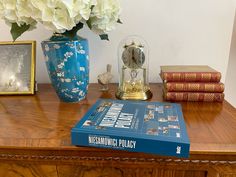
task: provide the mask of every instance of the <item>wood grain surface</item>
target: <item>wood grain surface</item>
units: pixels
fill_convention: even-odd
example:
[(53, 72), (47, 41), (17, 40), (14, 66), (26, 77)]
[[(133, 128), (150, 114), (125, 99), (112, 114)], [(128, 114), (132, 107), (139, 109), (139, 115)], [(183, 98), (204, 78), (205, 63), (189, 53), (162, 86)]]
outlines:
[[(96, 84), (90, 84), (87, 98), (79, 103), (66, 103), (60, 102), (51, 86), (47, 84), (40, 84), (39, 91), (35, 96), (0, 96), (0, 176), (25, 176), (43, 176), (47, 177), (56, 176), (100, 176), (125, 176), (166, 176), (170, 177), (179, 176), (194, 176), (198, 177), (214, 175), (222, 176), (235, 175), (236, 163), (236, 109), (226, 101), (222, 103), (192, 102), (179, 102), (182, 106), (184, 116), (189, 137), (191, 142), (189, 159), (178, 159), (141, 153), (132, 153), (124, 151), (111, 150), (95, 148), (71, 146), (70, 137), (70, 130), (83, 116), (91, 106), (95, 103), (98, 98), (110, 98), (115, 99), (115, 92), (117, 88), (116, 84), (111, 85), (109, 92), (99, 92), (100, 86)], [(162, 101), (162, 84), (151, 84), (151, 89), (153, 93), (153, 98), (149, 101)], [(45, 175), (38, 175), (37, 171), (46, 171)]]

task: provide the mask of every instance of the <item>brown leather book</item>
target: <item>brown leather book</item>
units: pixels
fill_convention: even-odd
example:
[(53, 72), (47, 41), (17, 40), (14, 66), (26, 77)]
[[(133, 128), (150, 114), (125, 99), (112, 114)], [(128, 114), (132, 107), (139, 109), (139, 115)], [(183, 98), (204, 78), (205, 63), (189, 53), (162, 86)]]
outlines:
[(161, 66), (161, 71), (160, 75), (163, 81), (166, 82), (220, 82), (221, 77), (221, 73), (215, 70), (208, 66), (204, 65), (181, 65), (177, 66)]
[(210, 82), (206, 83), (202, 82), (166, 82), (168, 83), (164, 83), (164, 87), (166, 91), (171, 92), (215, 92), (220, 93), (224, 92), (224, 88), (225, 88), (223, 83), (218, 83)]
[(165, 100), (170, 101), (191, 101), (208, 102), (223, 102), (224, 98), (224, 93), (213, 93), (195, 92), (164, 92), (164, 96)]

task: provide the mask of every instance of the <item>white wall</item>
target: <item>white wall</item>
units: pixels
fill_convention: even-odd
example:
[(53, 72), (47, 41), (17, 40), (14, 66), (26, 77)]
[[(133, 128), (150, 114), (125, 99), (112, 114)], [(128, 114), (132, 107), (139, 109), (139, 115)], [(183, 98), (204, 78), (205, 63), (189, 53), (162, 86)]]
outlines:
[[(124, 24), (119, 26), (116, 30), (110, 33), (110, 42), (102, 41), (87, 29), (82, 30), (81, 35), (88, 38), (90, 43), (90, 64), (91, 68), (90, 79), (91, 82), (96, 82), (96, 76), (105, 70), (105, 65), (109, 63), (113, 64), (113, 70), (115, 77), (114, 81), (117, 81), (118, 76), (117, 69), (117, 47), (120, 41), (128, 35), (135, 34), (143, 36), (150, 46), (150, 82), (161, 82), (158, 75), (160, 65), (177, 64), (200, 64), (209, 65), (223, 73), (223, 83), (225, 79), (227, 68), (233, 22), (234, 14), (234, 3), (230, 0), (150, 0), (146, 1), (136, 0), (121, 0), (123, 8), (123, 12), (121, 18)], [(37, 78), (38, 82), (49, 82), (43, 58), (42, 52), (40, 48), (40, 42), (48, 37), (52, 34), (39, 25), (38, 29), (23, 35), (20, 40), (30, 39), (34, 39), (38, 41), (37, 54)], [(8, 27), (1, 20), (0, 25), (0, 41), (7, 40), (11, 40)]]
[(225, 90), (226, 100), (228, 100), (236, 109), (236, 14), (235, 16), (234, 23), (233, 36), (232, 34), (231, 48), (230, 52), (228, 68), (227, 73), (225, 85)]

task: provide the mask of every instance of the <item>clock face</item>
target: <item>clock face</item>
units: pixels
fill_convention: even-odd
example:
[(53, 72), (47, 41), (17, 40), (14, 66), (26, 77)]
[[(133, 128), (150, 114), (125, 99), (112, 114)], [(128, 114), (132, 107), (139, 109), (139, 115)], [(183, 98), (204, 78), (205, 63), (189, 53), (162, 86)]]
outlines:
[(135, 45), (131, 45), (127, 47), (126, 47), (124, 51), (123, 50), (122, 59), (123, 61), (125, 66), (129, 67), (127, 68), (136, 69), (141, 68), (145, 61), (145, 56), (143, 50), (144, 49)]

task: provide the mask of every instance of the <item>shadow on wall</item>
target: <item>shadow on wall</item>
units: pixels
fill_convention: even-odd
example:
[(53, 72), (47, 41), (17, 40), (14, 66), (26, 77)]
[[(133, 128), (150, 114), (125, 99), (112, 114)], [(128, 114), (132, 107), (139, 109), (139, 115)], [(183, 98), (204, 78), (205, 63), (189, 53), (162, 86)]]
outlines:
[(235, 93), (236, 87), (235, 77), (236, 75), (236, 11), (235, 14), (233, 30), (231, 41), (231, 45), (229, 57), (229, 61), (228, 66), (226, 78), (225, 89), (225, 97), (228, 102), (230, 102), (236, 109), (236, 91)]

